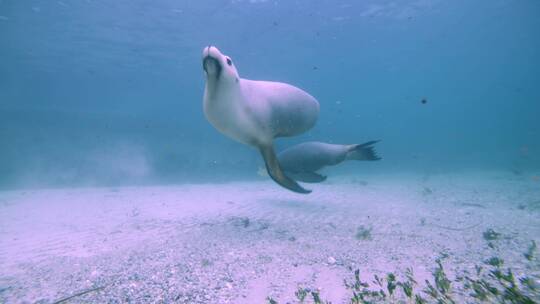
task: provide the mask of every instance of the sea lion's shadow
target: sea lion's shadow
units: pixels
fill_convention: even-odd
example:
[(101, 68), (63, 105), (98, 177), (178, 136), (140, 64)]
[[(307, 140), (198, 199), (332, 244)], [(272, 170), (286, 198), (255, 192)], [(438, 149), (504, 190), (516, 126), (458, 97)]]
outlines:
[(326, 204), (317, 201), (297, 199), (289, 199), (267, 198), (262, 198), (257, 200), (258, 204), (265, 208), (278, 209), (286, 209), (299, 212), (308, 212), (306, 213), (314, 212), (318, 212), (327, 208)]

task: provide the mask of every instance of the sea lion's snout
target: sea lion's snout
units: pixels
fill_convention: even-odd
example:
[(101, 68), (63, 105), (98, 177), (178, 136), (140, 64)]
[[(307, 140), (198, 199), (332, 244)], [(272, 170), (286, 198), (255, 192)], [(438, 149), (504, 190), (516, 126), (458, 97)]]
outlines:
[(221, 67), (221, 66), (218, 60), (217, 59), (210, 56), (208, 56), (203, 59), (203, 68), (207, 73), (211, 75), (215, 74), (219, 74)]
[(220, 54), (218, 49), (212, 46), (207, 46), (203, 51), (203, 68), (207, 75), (214, 75), (218, 78), (221, 72), (222, 68), (218, 55), (219, 56)]
[(206, 56), (203, 60), (203, 68), (209, 77), (210, 76), (214, 76), (217, 78), (220, 76), (222, 68), (220, 62), (215, 58), (211, 56)]

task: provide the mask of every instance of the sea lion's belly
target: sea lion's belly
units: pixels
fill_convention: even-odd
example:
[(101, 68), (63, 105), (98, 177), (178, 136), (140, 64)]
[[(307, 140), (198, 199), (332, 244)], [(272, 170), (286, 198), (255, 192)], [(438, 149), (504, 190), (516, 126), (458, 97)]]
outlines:
[(298, 135), (312, 128), (315, 124), (318, 118), (319, 112), (319, 102), (313, 97), (299, 88), (283, 83), (275, 82), (242, 80), (250, 90), (247, 95), (253, 98), (246, 98), (250, 101), (250, 105), (256, 115), (259, 114), (261, 120), (272, 137), (282, 137)]
[(274, 133), (274, 137), (285, 137), (297, 135), (305, 132), (314, 126), (318, 118), (318, 114), (319, 110), (318, 105), (314, 102), (299, 99), (301, 100), (292, 100), (287, 103), (276, 103), (272, 108), (270, 125)]

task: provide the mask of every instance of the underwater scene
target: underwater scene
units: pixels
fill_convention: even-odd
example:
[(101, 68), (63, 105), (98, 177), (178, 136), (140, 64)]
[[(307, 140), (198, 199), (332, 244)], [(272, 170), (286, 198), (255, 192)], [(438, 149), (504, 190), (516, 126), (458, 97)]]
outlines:
[(230, 303), (235, 304), (334, 303), (540, 303), (540, 21), (539, 0), (200, 0), (0, 0), (0, 303)]

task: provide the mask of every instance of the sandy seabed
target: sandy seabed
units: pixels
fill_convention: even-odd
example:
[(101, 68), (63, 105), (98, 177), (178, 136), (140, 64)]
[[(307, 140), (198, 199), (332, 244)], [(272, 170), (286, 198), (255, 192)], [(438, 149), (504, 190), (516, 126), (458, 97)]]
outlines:
[[(399, 277), (410, 267), (419, 283), (431, 278), (437, 259), (441, 259), (449, 278), (465, 271), (472, 271), (486, 259), (497, 256), (519, 276), (528, 276), (540, 282), (540, 263), (536, 257), (531, 260), (522, 257), (533, 240), (540, 244), (540, 182), (529, 176), (518, 176), (503, 172), (478, 172), (468, 174), (347, 176), (334, 177), (322, 184), (310, 186), (314, 191), (308, 196), (288, 192), (269, 181), (167, 186), (6, 191), (0, 193), (0, 303), (171, 303), (266, 303), (268, 296), (280, 303), (299, 303), (295, 293), (300, 287), (319, 291), (321, 298), (334, 303), (349, 303), (352, 292), (345, 287), (344, 280), (352, 280), (356, 268), (367, 282), (376, 274), (382, 276), (392, 271)], [(496, 240), (487, 241), (483, 235), (489, 228), (500, 234)], [(468, 293), (457, 288), (452, 292), (457, 300)]]

